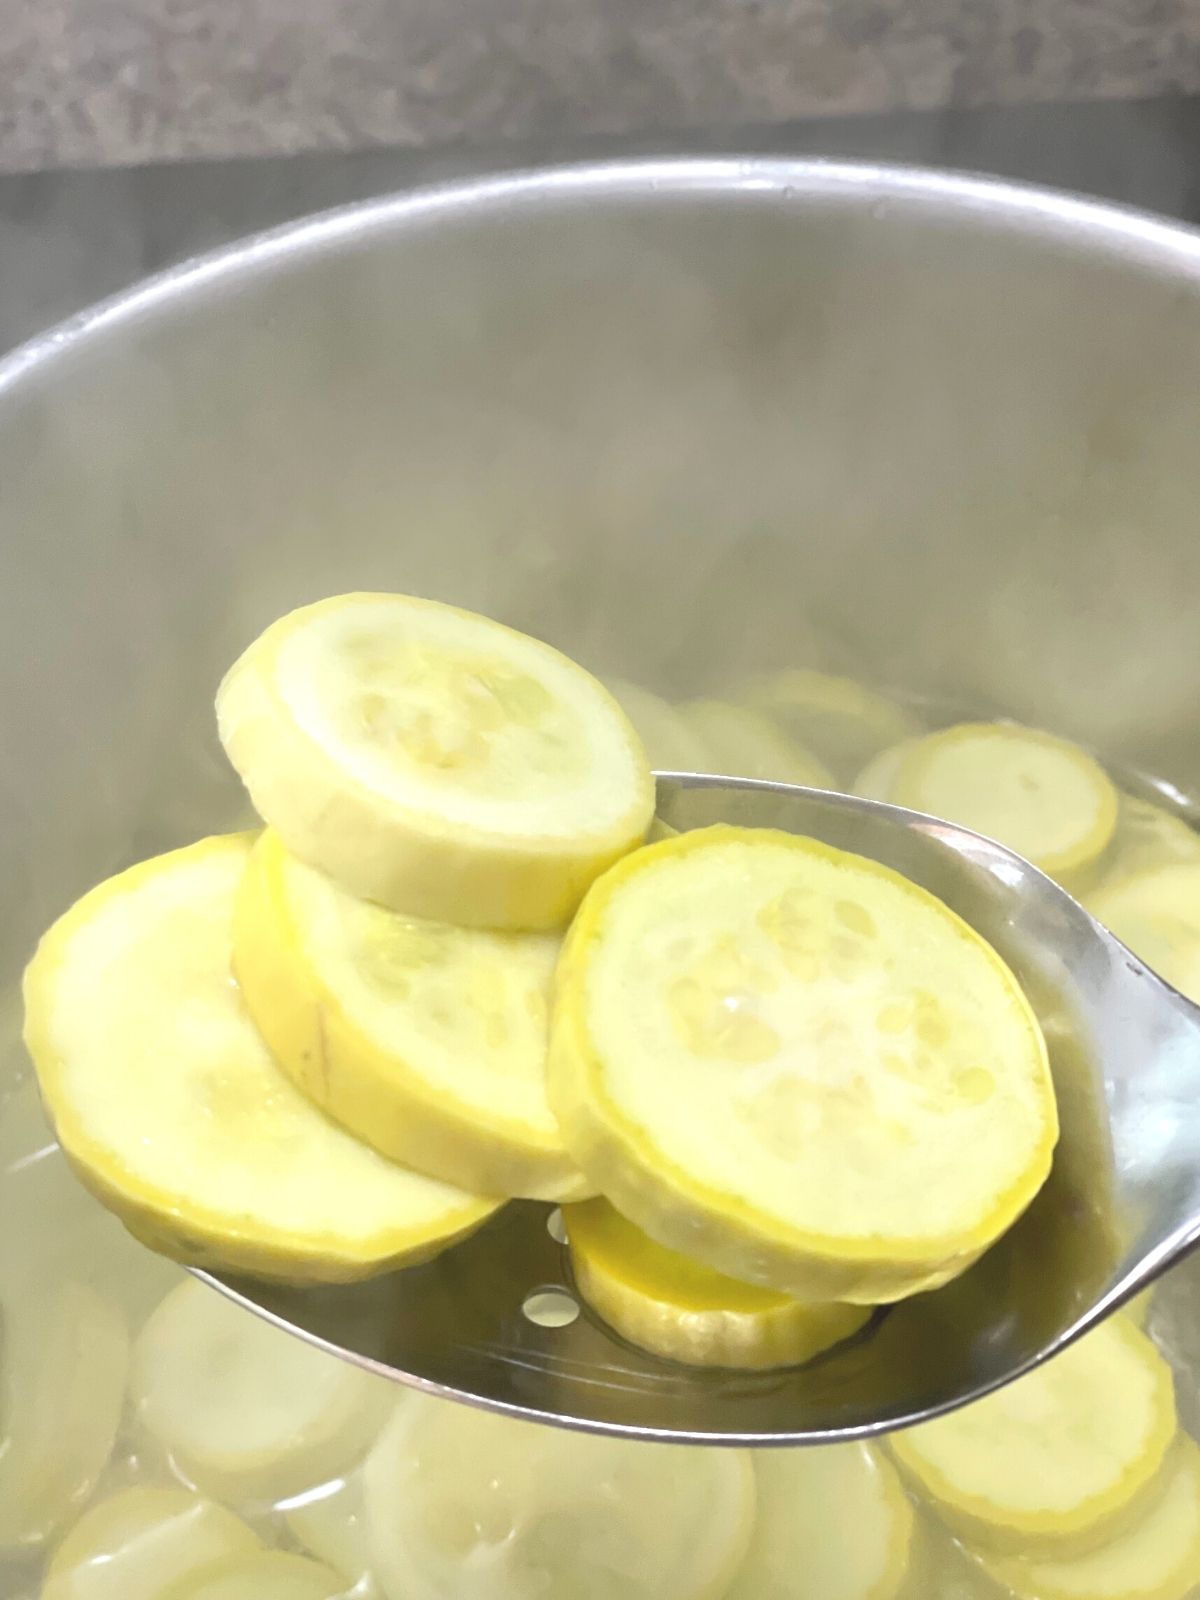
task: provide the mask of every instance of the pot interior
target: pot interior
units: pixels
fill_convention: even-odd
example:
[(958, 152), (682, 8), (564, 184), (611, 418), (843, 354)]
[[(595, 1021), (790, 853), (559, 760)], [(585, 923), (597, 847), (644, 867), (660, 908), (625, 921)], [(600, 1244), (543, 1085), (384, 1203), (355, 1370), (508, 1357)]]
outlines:
[[(1125, 792), (1200, 819), (1200, 548), (1194, 514), (1200, 491), (1200, 244), (1180, 230), (1058, 198), (935, 176), (766, 161), (673, 163), (532, 175), (336, 213), (173, 276), (20, 355), (0, 369), (1, 681), (0, 873), (8, 888), (0, 960), (10, 994), (39, 931), (84, 888), (136, 859), (246, 821), (246, 803), (216, 747), (211, 699), (223, 669), (266, 622), (299, 603), (351, 589), (408, 590), (485, 611), (675, 705), (699, 696), (735, 701), (748, 676), (800, 667), (870, 687), (928, 728), (969, 718), (1014, 718), (1078, 742), (1103, 760)], [(33, 1593), (45, 1558), (75, 1519), (127, 1484), (193, 1485), (270, 1541), (332, 1561), (330, 1539), (284, 1503), (342, 1505), (329, 1524), (364, 1537), (358, 1470), (371, 1429), (342, 1431), (278, 1480), (173, 1457), (133, 1402), (126, 1346), (181, 1272), (143, 1253), (73, 1184), (38, 1119), (10, 1001), (7, 1098), (0, 1102), (0, 1289), (31, 1285), (20, 1334), (0, 1346), (0, 1377), (56, 1396), (45, 1492), (6, 1515), (0, 1449), (0, 1594)], [(634, 1483), (608, 1441), (575, 1438), (625, 1511), (602, 1526), (619, 1556), (591, 1557), (575, 1500), (516, 1522), (526, 1555), (485, 1591), (398, 1556), (384, 1533), (341, 1560), (347, 1587), (371, 1566), (384, 1596), (539, 1596), (550, 1583), (605, 1600), (639, 1550)], [(1185, 1264), (1158, 1293), (1149, 1326), (1175, 1367), (1180, 1415), (1195, 1424), (1194, 1274)], [(935, 1567), (907, 1566), (913, 1594), (995, 1593), (934, 1517)], [(73, 1400), (65, 1391), (53, 1328), (72, 1330), (93, 1375)], [(741, 1493), (724, 1468), (718, 1482), (698, 1473), (690, 1511)], [(811, 1592), (781, 1556), (758, 1600)], [(743, 1597), (732, 1564), (677, 1593)], [(453, 1538), (483, 1547), (468, 1473)], [(505, 1464), (511, 1423), (469, 1415)], [(352, 1407), (391, 1411), (396, 1397), (365, 1379)], [(853, 1544), (857, 1512), (824, 1528), (823, 1549)], [(624, 1593), (670, 1600), (671, 1591), (623, 1574)], [(776, 1493), (774, 1467), (759, 1467), (760, 1518)], [(543, 1471), (574, 1481), (547, 1443)]]

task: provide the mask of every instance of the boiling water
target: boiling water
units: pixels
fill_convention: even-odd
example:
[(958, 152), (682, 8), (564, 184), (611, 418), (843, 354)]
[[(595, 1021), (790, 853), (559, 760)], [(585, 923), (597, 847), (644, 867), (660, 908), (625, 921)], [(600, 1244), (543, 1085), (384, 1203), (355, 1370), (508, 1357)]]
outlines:
[[(20, 1044), (16, 1001), (3, 1014), (6, 1056), (0, 1075), (0, 1598), (62, 1600), (315, 1600), (337, 1594), (395, 1600), (838, 1600), (987, 1596), (1005, 1592), (901, 1482), (883, 1444), (761, 1454), (646, 1445), (536, 1428), (411, 1394), (315, 1351), (242, 1312), (134, 1242), (74, 1181), (47, 1128)], [(1126, 799), (1116, 845), (1122, 872), (1200, 860), (1200, 835), (1187, 824), (1183, 798), (1143, 777), (1123, 785), (1162, 811)], [(1155, 1291), (1147, 1326), (1175, 1370), (1181, 1422), (1196, 1429), (1200, 1360), (1192, 1270), (1186, 1263)], [(629, 690), (655, 764), (730, 766), (664, 703)], [(742, 731), (740, 769), (782, 778), (779, 729), (758, 745)], [(1176, 921), (1173, 937), (1200, 950), (1200, 906), (1192, 926)], [(296, 1560), (263, 1561), (263, 1549), (291, 1552)]]

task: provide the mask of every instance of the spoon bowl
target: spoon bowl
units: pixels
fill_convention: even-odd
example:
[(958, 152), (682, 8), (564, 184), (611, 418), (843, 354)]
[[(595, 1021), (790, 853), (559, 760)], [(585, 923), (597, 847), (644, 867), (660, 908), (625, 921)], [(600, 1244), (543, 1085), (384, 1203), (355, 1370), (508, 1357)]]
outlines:
[(200, 1273), (227, 1294), (278, 1325), (371, 1370), (426, 1390), (532, 1420), (647, 1439), (738, 1445), (822, 1443), (868, 1436), (930, 1419), (995, 1390), (1056, 1353), (1152, 1282), (1200, 1236), (1200, 1011), (1150, 971), (1054, 882), (1013, 852), (962, 827), (875, 801), (763, 781), (663, 773), (658, 777), (659, 817), (680, 832), (720, 822), (792, 831), (876, 859), (938, 896), (990, 942), (1016, 974), (1038, 1015), (1049, 1048), (1062, 1128), (1051, 1177), (1018, 1223), (969, 1270), (947, 1286), (882, 1310), (856, 1338), (801, 1367), (758, 1372), (690, 1368), (641, 1352), (606, 1327), (577, 1296), (554, 1208), (525, 1201), (509, 1205), (483, 1230), (427, 1265), (341, 1289), (300, 1289)]

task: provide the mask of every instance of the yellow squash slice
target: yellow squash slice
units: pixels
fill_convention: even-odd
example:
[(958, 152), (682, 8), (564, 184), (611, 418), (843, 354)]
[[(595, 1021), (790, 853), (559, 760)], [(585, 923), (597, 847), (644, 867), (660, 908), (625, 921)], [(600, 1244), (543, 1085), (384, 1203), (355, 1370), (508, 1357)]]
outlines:
[(1200, 862), (1161, 866), (1115, 879), (1084, 898), (1088, 909), (1144, 962), (1176, 988), (1195, 1001), (1200, 1002)]
[(606, 680), (606, 686), (625, 712), (642, 742), (651, 766), (657, 771), (691, 772), (707, 770), (707, 755), (702, 739), (675, 706), (637, 684), (611, 678)]
[(122, 1489), (92, 1503), (55, 1552), (49, 1565), (41, 1600), (165, 1600), (172, 1587), (185, 1578), (204, 1573), (236, 1555), (246, 1555), (259, 1548), (259, 1540), (250, 1527), (225, 1508), (180, 1488), (138, 1486)]
[(254, 841), (248, 834), (213, 838), (134, 867), (93, 890), (52, 925), (25, 974), (26, 1037), (57, 1138), (82, 1178), (143, 1242), (181, 1260), (294, 1281), (345, 1281), (427, 1258), (485, 1221), (496, 1203), (399, 1168), (336, 1127), (308, 1103), (276, 1065), (249, 1018), (230, 972), (235, 895)]
[(163, 1600), (346, 1600), (346, 1587), (339, 1574), (319, 1562), (288, 1552), (274, 1550), (235, 1556), (207, 1570), (178, 1581), (163, 1595)]
[(1090, 1554), (1069, 1558), (985, 1560), (985, 1568), (1020, 1600), (1184, 1600), (1200, 1583), (1200, 1452), (1190, 1439), (1180, 1439), (1164, 1472), (1165, 1481), (1139, 1519), (1128, 1529)]
[(221, 742), (260, 812), (294, 852), (359, 895), (412, 914), (461, 925), (538, 930), (566, 923), (592, 879), (644, 837), (654, 808), (653, 783), (644, 752), (625, 714), (597, 680), (546, 644), (458, 608), (399, 595), (361, 594), (337, 597), (289, 614), (260, 635), (227, 674), (216, 699)]
[(1104, 885), (1109, 886), (1128, 876), (1162, 866), (1200, 863), (1200, 834), (1181, 817), (1160, 806), (1131, 795), (1121, 793), (1117, 827), (1111, 846), (1102, 863)]
[(361, 1472), (357, 1471), (348, 1476), (324, 1483), (289, 1505), (284, 1514), (287, 1527), (293, 1539), (311, 1555), (341, 1573), (347, 1589), (355, 1590), (355, 1600), (367, 1600), (376, 1593), (369, 1576), (370, 1562), (363, 1497)]
[(826, 764), (839, 780), (848, 781), (880, 752), (922, 731), (912, 714), (882, 694), (853, 679), (809, 669), (790, 669), (754, 678), (745, 688), (742, 696), (747, 703), (768, 714), (796, 740)]
[(1044, 1039), (1025, 997), (997, 954), (941, 902), (877, 863), (790, 834), (716, 826), (649, 846), (616, 867), (591, 891), (567, 939), (559, 967), (550, 1059), (550, 1097), (569, 1149), (597, 1188), (656, 1241), (734, 1278), (810, 1299), (880, 1303), (941, 1283), (959, 1272), (1016, 1219), (1046, 1178), (1058, 1130)]
[(196, 1279), (187, 1279), (163, 1300), (139, 1335), (134, 1348), (130, 1392), (134, 1419), (194, 1485), (224, 1502), (265, 1503), (291, 1496), (358, 1463), (389, 1413), (394, 1391), (390, 1384), (275, 1327)]
[(931, 1517), (918, 1516), (910, 1565), (910, 1577), (902, 1592), (903, 1600), (1011, 1600), (1011, 1595), (985, 1572), (980, 1560)]
[(1114, 1317), (1041, 1367), (995, 1393), (950, 1415), (894, 1435), (891, 1451), (946, 1520), (971, 1543), (1027, 1555), (1032, 1550), (1073, 1554), (1103, 1542), (1122, 1527), (1121, 1518), (1152, 1492), (1176, 1432), (1173, 1374), (1150, 1340), (1124, 1317)]
[(415, 919), (356, 898), (288, 852), (272, 829), (256, 844), (238, 896), (234, 933), (234, 967), (250, 1013), (279, 1063), (307, 1096), (342, 1125), (391, 1158), (461, 1187), (494, 1195), (554, 1199), (589, 1192), (564, 1146), (547, 1102), (545, 1082), (551, 984), (560, 941), (557, 935), (466, 929)]
[(689, 1364), (761, 1369), (802, 1363), (861, 1329), (871, 1314), (866, 1308), (833, 1302), (804, 1302), (768, 1289), (737, 1282), (656, 1243), (601, 1197), (563, 1208), (574, 1277), (583, 1296), (601, 1317), (632, 1343), (657, 1354)]
[(741, 1450), (696, 1448), (601, 1437), (517, 1421), (414, 1393), (404, 1397), (364, 1468), (364, 1494), (372, 1567), (387, 1600), (604, 1600), (721, 1600), (747, 1548), (754, 1516), (754, 1477), (749, 1456)]
[(895, 788), (897, 776), (908, 752), (918, 741), (911, 739), (885, 749), (869, 760), (853, 780), (850, 791), (855, 795), (888, 803), (895, 803)]
[(837, 788), (834, 777), (824, 763), (790, 737), (763, 711), (714, 700), (696, 700), (681, 706), (680, 711), (703, 746), (706, 758), (703, 770), (727, 776), (761, 779), (825, 789)]
[(891, 797), (897, 804), (947, 819), (997, 840), (1067, 885), (1097, 860), (1113, 837), (1118, 815), (1118, 793), (1102, 767), (1080, 747), (1042, 731), (1008, 723), (964, 723), (930, 734), (908, 747), (896, 773)]
[(759, 1504), (749, 1553), (725, 1600), (861, 1600), (894, 1600), (905, 1585), (913, 1539), (914, 1513), (890, 1462), (868, 1444), (852, 1443), (795, 1450), (760, 1450), (753, 1456)]

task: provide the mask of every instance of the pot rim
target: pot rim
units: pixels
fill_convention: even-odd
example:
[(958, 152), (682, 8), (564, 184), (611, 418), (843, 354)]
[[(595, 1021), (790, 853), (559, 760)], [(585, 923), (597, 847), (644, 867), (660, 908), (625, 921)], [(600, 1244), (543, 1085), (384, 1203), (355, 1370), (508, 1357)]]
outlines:
[(377, 197), (357, 200), (267, 228), (186, 258), (76, 312), (0, 357), (0, 402), (26, 377), (40, 372), (96, 335), (133, 324), (208, 287), (251, 279), (290, 258), (313, 258), (396, 227), (419, 228), (490, 210), (501, 213), (553, 201), (568, 202), (610, 197), (671, 203), (699, 197), (765, 199), (791, 206), (816, 201), (883, 216), (895, 208), (923, 209), (932, 217), (1024, 236), (1093, 256), (1100, 252), (1135, 269), (1192, 281), (1200, 293), (1200, 229), (1173, 219), (1076, 193), (979, 174), (919, 166), (818, 157), (735, 153), (718, 156), (670, 155), (518, 167), (501, 173), (432, 182)]

